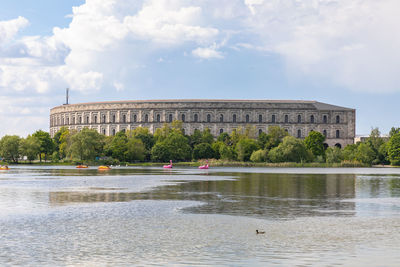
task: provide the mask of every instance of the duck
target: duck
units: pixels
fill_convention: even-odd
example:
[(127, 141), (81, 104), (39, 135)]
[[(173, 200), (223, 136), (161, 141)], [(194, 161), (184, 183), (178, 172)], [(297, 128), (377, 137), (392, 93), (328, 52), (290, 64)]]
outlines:
[(265, 231), (262, 231), (256, 230), (256, 234), (265, 234)]

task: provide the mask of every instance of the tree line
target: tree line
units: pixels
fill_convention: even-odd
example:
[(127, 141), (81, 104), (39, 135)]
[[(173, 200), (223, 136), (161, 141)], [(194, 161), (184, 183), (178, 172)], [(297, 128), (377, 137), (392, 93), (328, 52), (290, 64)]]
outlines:
[(181, 121), (175, 121), (170, 124), (166, 124), (151, 134), (149, 129), (141, 127), (127, 131), (120, 131), (114, 136), (105, 136), (92, 129), (85, 128), (80, 131), (73, 130), (63, 127), (51, 138), (49, 133), (39, 130), (25, 138), (14, 135), (6, 135), (0, 139), (0, 156), (4, 161), (16, 163), (22, 158), (26, 158), (30, 162), (37, 160), (51, 160), (55, 162), (83, 162), (106, 161), (115, 164), (121, 163), (146, 162), (189, 161), (203, 159), (217, 159), (233, 161), (269, 162), (273, 163), (288, 162), (307, 162), (330, 163), (353, 162), (367, 165), (382, 164), (400, 165), (400, 128), (392, 128), (389, 138), (382, 138), (378, 128), (372, 129), (371, 133), (365, 142), (349, 145), (343, 148), (335, 147), (324, 147), (325, 136), (318, 132), (313, 131), (304, 139), (299, 139), (288, 135), (285, 129), (275, 126), (269, 127), (268, 132), (257, 135), (254, 127), (241, 128), (234, 130), (231, 134), (223, 133), (215, 139), (208, 128), (203, 131), (197, 130), (191, 135), (185, 135)]

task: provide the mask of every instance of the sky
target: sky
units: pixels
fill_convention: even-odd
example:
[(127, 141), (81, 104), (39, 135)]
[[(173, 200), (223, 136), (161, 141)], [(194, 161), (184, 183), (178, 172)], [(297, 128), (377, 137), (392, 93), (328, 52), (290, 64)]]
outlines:
[(372, 127), (378, 127), (384, 135), (394, 126), (399, 127), (400, 101), (400, 15), (400, 0), (146, 0), (0, 0), (0, 137), (10, 133), (24, 137), (39, 129), (49, 131), (49, 113), (51, 108), (65, 103), (65, 89), (70, 87), (70, 103), (121, 100), (166, 99), (249, 99), (313, 100), (356, 109), (356, 134), (368, 134)]

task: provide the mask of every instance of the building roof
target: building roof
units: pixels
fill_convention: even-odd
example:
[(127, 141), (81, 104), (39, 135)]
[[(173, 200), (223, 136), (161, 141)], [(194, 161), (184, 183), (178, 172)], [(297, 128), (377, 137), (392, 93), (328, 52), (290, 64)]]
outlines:
[(317, 110), (351, 110), (355, 110), (353, 109), (324, 103), (316, 101), (302, 100), (255, 100), (225, 99), (155, 99), (151, 100), (131, 100), (113, 101), (91, 102), (71, 104), (59, 106), (54, 108), (69, 106), (89, 105), (104, 104), (120, 104), (143, 103), (204, 103), (254, 103), (277, 104), (305, 104), (310, 106), (311, 109), (313, 107)]

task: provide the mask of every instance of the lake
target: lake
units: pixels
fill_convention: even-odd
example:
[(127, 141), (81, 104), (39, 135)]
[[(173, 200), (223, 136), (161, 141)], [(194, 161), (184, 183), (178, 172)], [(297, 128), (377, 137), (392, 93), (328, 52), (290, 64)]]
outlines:
[[(400, 266), (400, 169), (390, 168), (212, 168), (206, 171), (193, 168), (175, 168), (167, 171), (161, 168), (120, 167), (107, 171), (99, 171), (95, 168), (79, 170), (68, 166), (12, 166), (10, 171), (0, 171), (0, 266), (22, 265), (31, 266), (126, 266), (136, 265), (177, 266)], [(256, 228), (266, 233), (256, 235)]]

